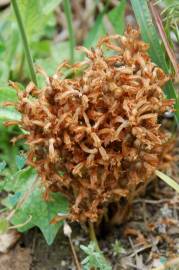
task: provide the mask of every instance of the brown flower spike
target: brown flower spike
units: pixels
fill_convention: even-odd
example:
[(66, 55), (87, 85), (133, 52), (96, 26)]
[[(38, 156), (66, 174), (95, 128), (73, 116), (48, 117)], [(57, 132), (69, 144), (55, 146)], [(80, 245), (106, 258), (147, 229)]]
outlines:
[(49, 191), (60, 192), (69, 198), (71, 206), (70, 219), (81, 222), (89, 220), (94, 222), (100, 219), (108, 205), (113, 202), (118, 202), (123, 196), (129, 201), (139, 185), (146, 182), (154, 173), (159, 164), (162, 147), (169, 137), (161, 128), (158, 122), (158, 116), (170, 109), (174, 101), (166, 99), (161, 88), (166, 82), (168, 78), (161, 69), (154, 64), (147, 53), (148, 45), (139, 39), (139, 31), (132, 29), (128, 27), (124, 37), (118, 35), (105, 37), (99, 41), (96, 48), (89, 50), (85, 48), (80, 49), (86, 53), (88, 59), (81, 63), (71, 66), (63, 63), (60, 68), (66, 68), (70, 70), (80, 67), (83, 73), (72, 78), (65, 78), (60, 72), (52, 77), (46, 77), (47, 83), (45, 88), (39, 89), (30, 83), (24, 92), (18, 92), (19, 98), (17, 109), (22, 114), (21, 127), (28, 132), (26, 136), (28, 147), (28, 163), (36, 168), (46, 188), (46, 195)]

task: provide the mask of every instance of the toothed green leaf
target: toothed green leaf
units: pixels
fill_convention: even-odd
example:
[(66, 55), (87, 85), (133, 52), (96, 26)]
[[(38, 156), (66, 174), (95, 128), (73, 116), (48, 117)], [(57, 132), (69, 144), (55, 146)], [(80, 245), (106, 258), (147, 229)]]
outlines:
[(6, 187), (7, 190), (15, 192), (14, 194), (10, 194), (6, 199), (1, 202), (10, 209), (14, 208), (17, 204), (22, 198), (26, 197), (24, 201), (20, 205), (16, 211), (14, 215), (10, 221), (14, 225), (24, 224), (31, 217), (30, 221), (25, 225), (17, 229), (21, 232), (23, 232), (35, 226), (36, 226), (40, 229), (49, 245), (52, 244), (59, 229), (62, 226), (63, 222), (60, 222), (56, 224), (50, 224), (51, 220), (59, 213), (68, 213), (68, 203), (66, 199), (59, 193), (50, 193), (50, 201), (45, 201), (43, 197), (43, 189), (39, 183), (35, 185), (34, 181), (36, 181), (36, 175), (35, 171), (31, 168), (25, 168), (25, 169), (17, 173), (14, 178), (10, 179)]

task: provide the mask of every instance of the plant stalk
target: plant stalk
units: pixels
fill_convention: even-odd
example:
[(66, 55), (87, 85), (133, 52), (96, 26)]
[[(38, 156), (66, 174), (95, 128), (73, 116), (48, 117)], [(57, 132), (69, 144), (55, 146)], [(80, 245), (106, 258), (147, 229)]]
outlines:
[(90, 238), (95, 244), (98, 251), (100, 251), (100, 250), (97, 238), (96, 237), (94, 226), (92, 222), (89, 222), (89, 232)]
[(16, 0), (11, 0), (13, 8), (17, 21), (17, 22), (20, 32), (23, 44), (26, 57), (29, 68), (31, 78), (33, 82), (37, 85), (36, 75), (35, 72), (33, 64), (32, 56), (31, 55), (29, 46), (26, 33), (24, 27), (22, 19), (18, 5)]
[(69, 35), (69, 44), (70, 54), (70, 58), (72, 65), (74, 62), (74, 57), (75, 41), (75, 35), (73, 29), (72, 22), (73, 24), (72, 19), (72, 14), (70, 2), (69, 0), (64, 0), (63, 2), (65, 14), (66, 15), (68, 31)]
[(82, 270), (82, 269), (79, 262), (75, 249), (73, 245), (73, 243), (71, 239), (71, 237), (68, 237), (70, 245), (74, 259), (77, 269), (78, 270)]
[(167, 175), (158, 170), (156, 170), (155, 173), (158, 177), (171, 187), (177, 192), (179, 193), (179, 184), (170, 177)]

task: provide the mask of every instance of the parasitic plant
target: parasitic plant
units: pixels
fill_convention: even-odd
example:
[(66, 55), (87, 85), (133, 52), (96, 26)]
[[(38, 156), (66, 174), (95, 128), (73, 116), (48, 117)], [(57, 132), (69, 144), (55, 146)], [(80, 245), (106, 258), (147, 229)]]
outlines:
[[(90, 221), (95, 222), (100, 221), (109, 205), (113, 203), (118, 203), (121, 198), (131, 201), (137, 192), (139, 186), (145, 186), (147, 182), (161, 165), (163, 149), (168, 142), (170, 137), (162, 128), (159, 122), (159, 118), (165, 111), (172, 110), (174, 101), (165, 98), (162, 88), (169, 79), (162, 69), (152, 62), (147, 52), (149, 46), (139, 39), (139, 31), (128, 27), (124, 36), (107, 36), (99, 40), (96, 48), (89, 50), (83, 47), (78, 48), (88, 56), (82, 63), (70, 65), (65, 62), (60, 66), (58, 72), (52, 77), (46, 76), (46, 86), (42, 89), (37, 88), (33, 83), (29, 84), (24, 92), (18, 91), (19, 100), (16, 106), (18, 111), (22, 114), (22, 119), (17, 123), (27, 132), (24, 136), (28, 146), (27, 163), (36, 169), (46, 190), (44, 199), (49, 199), (49, 191), (59, 192), (67, 197), (71, 205), (69, 219), (73, 221), (85, 222)], [(74, 72), (74, 76), (64, 78), (63, 69)], [(80, 73), (75, 73), (75, 69), (80, 69)]]

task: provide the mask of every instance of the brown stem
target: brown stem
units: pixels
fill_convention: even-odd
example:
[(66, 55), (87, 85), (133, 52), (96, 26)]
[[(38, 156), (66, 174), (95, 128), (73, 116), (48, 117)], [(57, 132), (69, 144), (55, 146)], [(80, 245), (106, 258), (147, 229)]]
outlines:
[(70, 245), (74, 259), (76, 266), (77, 270), (82, 270), (81, 266), (78, 259), (74, 246), (72, 242), (71, 237), (68, 237)]

